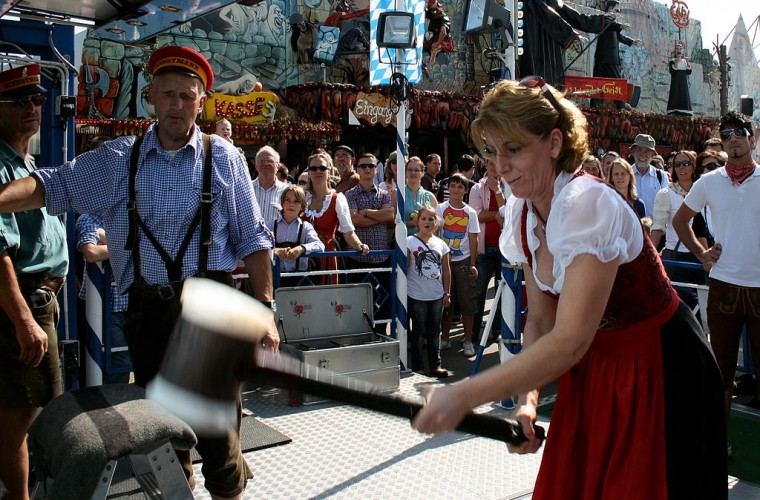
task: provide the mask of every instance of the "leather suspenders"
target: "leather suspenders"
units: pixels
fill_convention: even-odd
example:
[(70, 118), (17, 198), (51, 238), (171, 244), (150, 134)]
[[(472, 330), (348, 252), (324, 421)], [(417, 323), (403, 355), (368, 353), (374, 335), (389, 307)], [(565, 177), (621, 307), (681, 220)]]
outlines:
[(211, 235), (210, 220), (213, 199), (211, 192), (212, 159), (209, 135), (203, 133), (203, 151), (204, 155), (202, 189), (199, 207), (178, 250), (176, 258), (172, 259), (157, 239), (150, 231), (138, 213), (136, 205), (136, 192), (135, 185), (141, 145), (143, 141), (143, 135), (136, 138), (130, 157), (128, 210), (129, 214), (129, 229), (128, 236), (124, 249), (132, 252), (134, 268), (134, 278), (136, 284), (141, 279), (139, 247), (137, 243), (137, 227), (139, 226), (158, 253), (167, 268), (167, 273), (170, 283), (180, 282), (182, 278), (182, 265), (185, 254), (196, 229), (200, 223), (200, 239), (198, 263), (198, 276), (204, 276), (208, 269), (208, 249), (212, 241)]

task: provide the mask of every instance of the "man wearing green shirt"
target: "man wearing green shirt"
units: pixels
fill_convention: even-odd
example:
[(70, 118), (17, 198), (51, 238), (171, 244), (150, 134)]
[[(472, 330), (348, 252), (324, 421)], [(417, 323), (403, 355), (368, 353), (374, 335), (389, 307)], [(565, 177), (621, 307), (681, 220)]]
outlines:
[[(26, 433), (38, 409), (63, 392), (57, 346), (56, 324), (59, 312), (56, 297), (69, 267), (63, 222), (42, 208), (16, 213), (0, 213), (0, 444), (0, 478), (9, 493), (9, 498), (28, 498), (28, 459)], [(19, 67), (0, 73), (0, 185), (28, 176), (35, 168), (34, 160), (29, 153), (29, 141), (39, 130), (45, 98), (41, 93), (39, 65), (34, 64)]]

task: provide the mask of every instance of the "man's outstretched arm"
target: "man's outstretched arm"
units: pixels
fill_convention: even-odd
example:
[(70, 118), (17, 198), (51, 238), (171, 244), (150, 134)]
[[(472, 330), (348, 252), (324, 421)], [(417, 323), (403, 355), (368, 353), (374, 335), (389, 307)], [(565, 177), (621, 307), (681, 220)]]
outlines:
[(0, 185), (0, 212), (18, 212), (38, 208), (45, 206), (45, 192), (41, 183), (33, 176), (18, 179), (6, 184)]

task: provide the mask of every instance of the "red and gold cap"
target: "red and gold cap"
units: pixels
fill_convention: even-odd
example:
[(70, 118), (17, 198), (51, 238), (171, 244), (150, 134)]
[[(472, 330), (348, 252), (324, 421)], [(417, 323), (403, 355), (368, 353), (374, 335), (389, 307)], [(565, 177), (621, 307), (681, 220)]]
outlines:
[(214, 82), (214, 76), (212, 67), (206, 58), (198, 52), (190, 48), (177, 46), (165, 46), (155, 51), (151, 56), (149, 60), (148, 67), (149, 72), (154, 76), (162, 70), (169, 68), (177, 69), (200, 79), (204, 85), (204, 90), (208, 91), (212, 86)]
[(37, 64), (30, 64), (5, 71), (0, 73), (0, 97), (5, 97), (14, 98), (37, 94), (45, 91), (45, 88), (40, 85), (40, 66)]

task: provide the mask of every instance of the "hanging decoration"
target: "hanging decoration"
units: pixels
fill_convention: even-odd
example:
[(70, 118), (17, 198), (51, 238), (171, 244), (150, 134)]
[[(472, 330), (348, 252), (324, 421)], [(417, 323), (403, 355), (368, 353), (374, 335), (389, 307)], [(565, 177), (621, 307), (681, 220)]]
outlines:
[(583, 111), (587, 118), (590, 150), (595, 151), (601, 149), (605, 151), (614, 150), (616, 145), (622, 143), (632, 143), (636, 136), (642, 132), (653, 136), (658, 145), (669, 146), (676, 150), (688, 149), (693, 150), (698, 148), (708, 139), (712, 136), (718, 124), (717, 120), (696, 119), (659, 114), (584, 108)]
[[(285, 140), (300, 140), (326, 142), (335, 142), (340, 139), (341, 129), (339, 125), (326, 122), (310, 123), (300, 119), (289, 119), (265, 124), (248, 124), (242, 123), (233, 125), (233, 134), (237, 144), (275, 143)], [(103, 135), (111, 137), (116, 137), (130, 135), (143, 135), (154, 120), (135, 119), (125, 120), (106, 120), (76, 119), (76, 134), (81, 135)], [(207, 121), (199, 124), (203, 131), (210, 134), (215, 131), (215, 122)]]
[[(327, 143), (339, 141), (343, 127), (349, 127), (348, 111), (356, 108), (358, 98), (362, 93), (387, 95), (387, 87), (372, 86), (364, 87), (342, 84), (322, 84), (313, 83), (287, 88), (284, 101), (286, 105), (277, 106), (277, 114), (271, 123), (233, 123), (233, 135), (241, 144), (272, 143), (284, 140), (299, 140)], [(589, 142), (592, 150), (616, 150), (618, 144), (632, 142), (638, 133), (652, 134), (658, 144), (676, 149), (697, 149), (714, 134), (718, 124), (716, 119), (687, 118), (649, 113), (582, 108), (588, 123)], [(422, 91), (415, 89), (410, 93), (409, 104), (412, 110), (412, 126), (418, 130), (438, 130), (442, 133), (460, 132), (466, 143), (471, 144), (470, 124), (477, 114), (479, 98), (455, 93)], [(76, 134), (103, 135), (114, 137), (125, 135), (142, 135), (154, 121), (145, 119), (123, 120), (76, 119)], [(200, 124), (205, 133), (213, 133), (215, 125), (212, 120)], [(379, 123), (375, 125), (364, 124), (367, 133), (372, 133), (373, 128), (383, 126)]]

